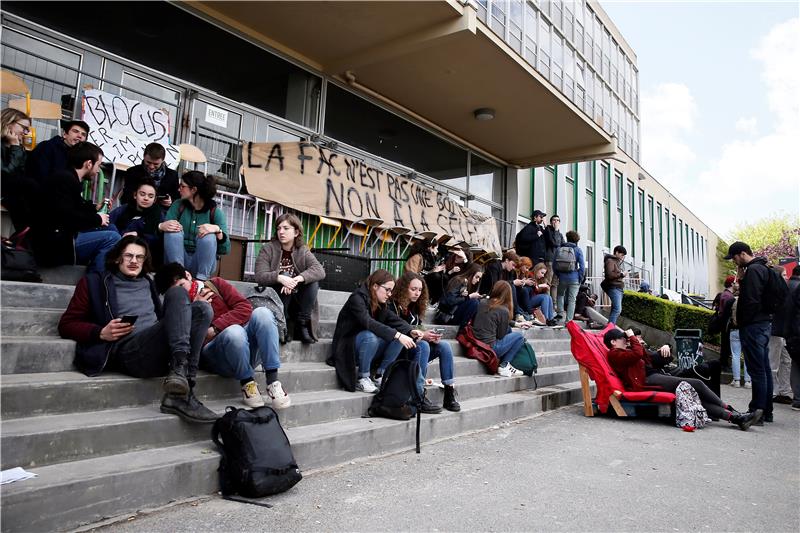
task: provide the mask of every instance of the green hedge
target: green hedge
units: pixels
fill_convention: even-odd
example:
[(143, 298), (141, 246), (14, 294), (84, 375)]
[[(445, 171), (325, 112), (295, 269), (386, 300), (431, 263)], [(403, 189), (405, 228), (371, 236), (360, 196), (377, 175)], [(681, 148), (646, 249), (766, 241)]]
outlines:
[(680, 304), (647, 294), (630, 291), (625, 291), (623, 296), (622, 315), (636, 321), (663, 331), (673, 332), (677, 329), (700, 329), (703, 333), (703, 342), (719, 345), (720, 341), (719, 335), (708, 335), (707, 330), (708, 324), (713, 312), (703, 308), (684, 304)]

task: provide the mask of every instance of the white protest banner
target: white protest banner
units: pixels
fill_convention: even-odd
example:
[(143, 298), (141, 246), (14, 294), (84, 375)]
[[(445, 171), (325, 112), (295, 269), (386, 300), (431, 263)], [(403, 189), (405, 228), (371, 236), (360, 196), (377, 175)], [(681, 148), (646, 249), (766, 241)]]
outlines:
[(495, 219), (464, 207), (452, 200), (446, 192), (440, 192), (420, 183), (368, 165), (362, 161), (307, 142), (289, 142), (285, 143), (244, 143), (242, 161), (248, 191), (255, 196), (308, 213), (352, 221), (365, 218), (380, 219), (384, 228), (395, 226), (407, 227), (416, 233), (433, 232), (438, 236), (449, 235), (457, 242), (464, 241), (488, 251), (501, 252)]
[(82, 118), (91, 128), (88, 140), (102, 149), (106, 160), (110, 162), (122, 162), (129, 165), (141, 163), (144, 148), (148, 143), (157, 142), (166, 148), (166, 162), (168, 167), (175, 169), (179, 162), (179, 148), (170, 144), (170, 117), (167, 110), (159, 109), (135, 100), (93, 89), (85, 91), (82, 104)]

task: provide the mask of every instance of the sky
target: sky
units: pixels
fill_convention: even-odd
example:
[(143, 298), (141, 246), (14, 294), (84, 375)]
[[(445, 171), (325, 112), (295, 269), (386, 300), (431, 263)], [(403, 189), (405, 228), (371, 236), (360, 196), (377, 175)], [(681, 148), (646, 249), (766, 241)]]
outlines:
[(601, 0), (601, 4), (636, 54), (639, 73), (641, 136), (641, 165), (716, 233), (727, 240), (736, 227), (777, 214), (800, 214), (800, 2), (681, 2)]

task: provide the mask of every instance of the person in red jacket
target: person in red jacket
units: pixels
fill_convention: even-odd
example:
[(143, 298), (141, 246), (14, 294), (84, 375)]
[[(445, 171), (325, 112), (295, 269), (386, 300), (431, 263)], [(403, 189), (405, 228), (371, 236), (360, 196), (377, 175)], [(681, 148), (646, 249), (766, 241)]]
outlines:
[(645, 351), (642, 345), (631, 329), (624, 331), (618, 328), (607, 331), (603, 339), (605, 345), (609, 348), (608, 361), (627, 389), (634, 391), (644, 390), (646, 386), (659, 387), (665, 391), (674, 393), (680, 383), (686, 381), (695, 389), (703, 406), (712, 418), (726, 420), (745, 431), (762, 417), (762, 411), (740, 413), (723, 401), (699, 379), (677, 377), (661, 372), (660, 367), (671, 359), (660, 354), (655, 358)]
[(289, 408), (291, 401), (278, 378), (278, 370), (280, 366), (279, 337), (274, 315), (267, 307), (260, 307), (254, 310), (250, 302), (223, 278), (213, 277), (203, 282), (193, 279), (191, 275), (181, 264), (174, 262), (164, 266), (156, 273), (155, 282), (158, 291), (163, 293), (175, 286), (181, 286), (187, 291), (192, 301), (204, 300), (209, 302), (213, 310), (213, 316), (200, 357), (200, 367), (223, 377), (232, 377), (239, 380), (245, 405), (252, 408), (264, 406), (265, 402), (255, 380), (255, 368), (261, 365), (266, 375), (267, 395), (275, 409)]

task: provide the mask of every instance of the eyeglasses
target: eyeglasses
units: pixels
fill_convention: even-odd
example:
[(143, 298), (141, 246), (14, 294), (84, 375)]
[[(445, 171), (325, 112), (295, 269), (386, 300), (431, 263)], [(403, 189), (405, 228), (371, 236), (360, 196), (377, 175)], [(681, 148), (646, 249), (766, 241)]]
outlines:
[(17, 120), (16, 124), (22, 127), (25, 134), (30, 133), (31, 129), (31, 126), (25, 124), (18, 121)]
[(380, 287), (384, 289), (387, 294), (391, 294), (393, 292), (393, 288), (386, 287), (385, 285), (379, 285)]
[(124, 253), (123, 255), (122, 253), (122, 258), (127, 262), (131, 262), (135, 259), (138, 262), (142, 262), (145, 260), (146, 256), (147, 255), (141, 254)]

